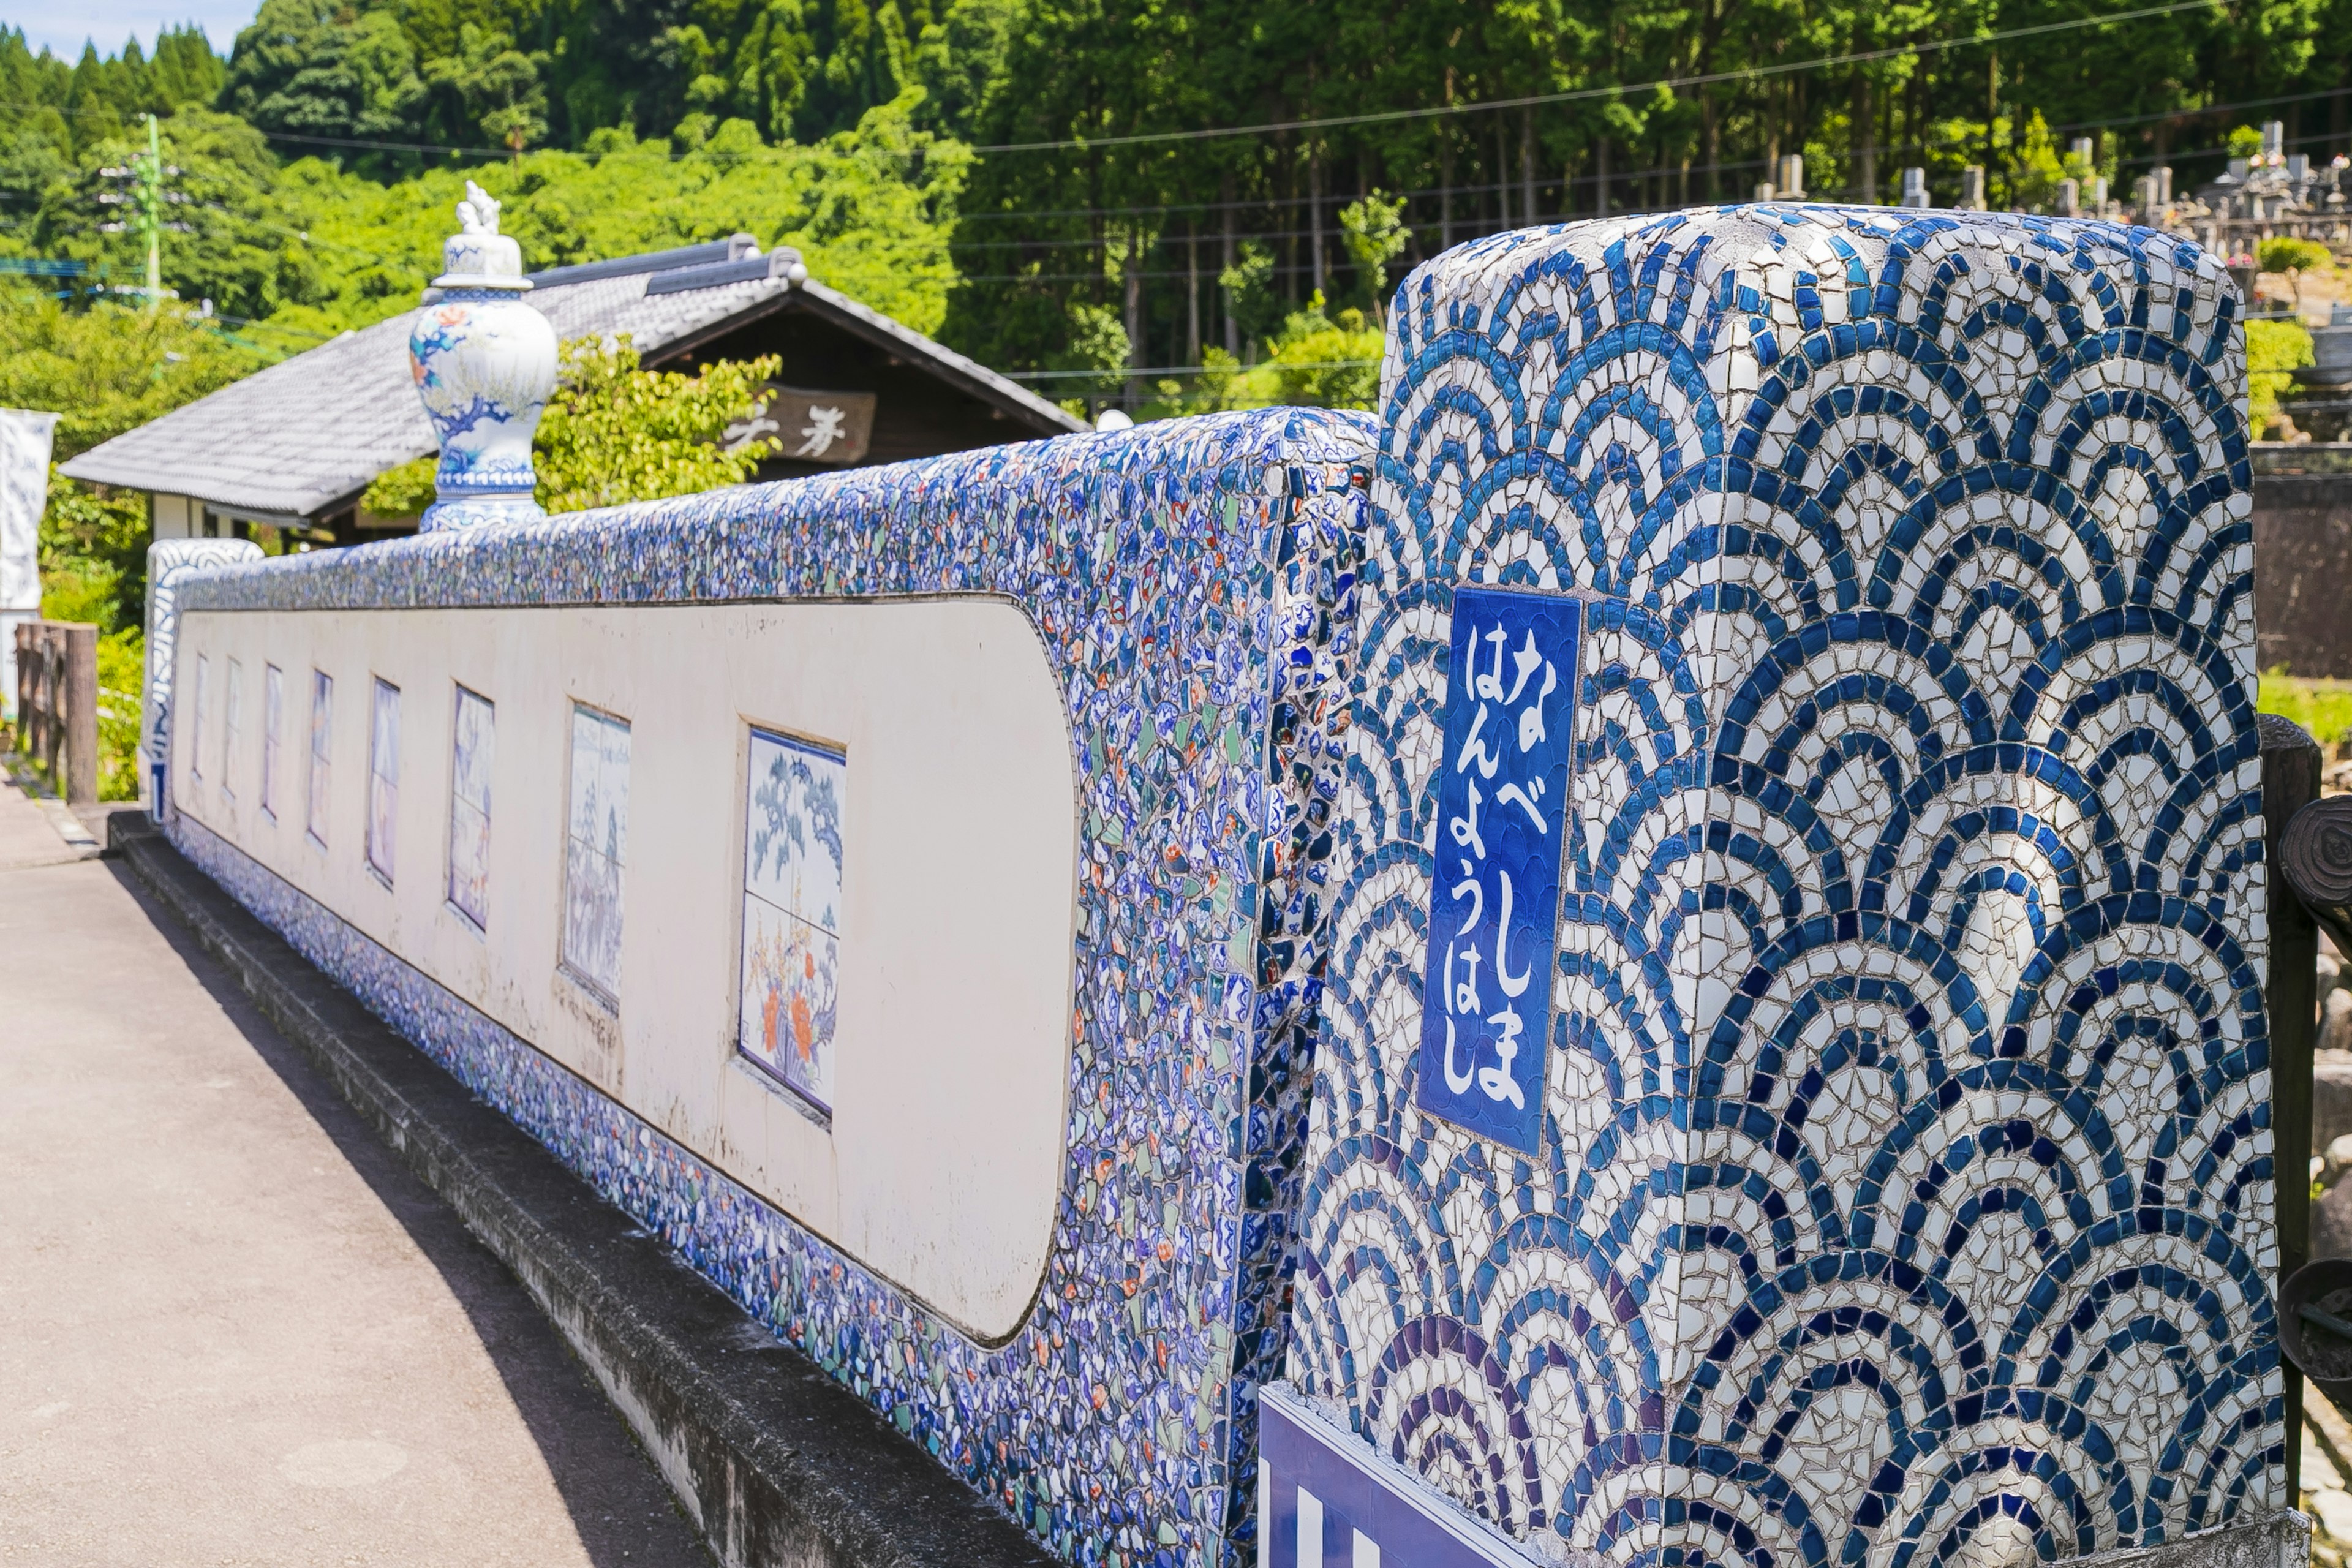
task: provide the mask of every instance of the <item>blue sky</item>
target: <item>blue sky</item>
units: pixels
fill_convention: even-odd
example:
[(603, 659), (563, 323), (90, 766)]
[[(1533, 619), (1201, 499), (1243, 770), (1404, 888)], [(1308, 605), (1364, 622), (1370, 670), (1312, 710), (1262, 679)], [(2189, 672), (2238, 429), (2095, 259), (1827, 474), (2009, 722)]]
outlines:
[(143, 0), (74, 0), (69, 4), (0, 0), (0, 23), (23, 29), (29, 46), (37, 53), (44, 46), (69, 62), (79, 55), (86, 38), (95, 43), (101, 56), (118, 52), (128, 37), (138, 36), (143, 48), (151, 48), (161, 27), (194, 21), (205, 28), (217, 52), (226, 55), (239, 29), (252, 20), (258, 0), (175, 0), (163, 5)]

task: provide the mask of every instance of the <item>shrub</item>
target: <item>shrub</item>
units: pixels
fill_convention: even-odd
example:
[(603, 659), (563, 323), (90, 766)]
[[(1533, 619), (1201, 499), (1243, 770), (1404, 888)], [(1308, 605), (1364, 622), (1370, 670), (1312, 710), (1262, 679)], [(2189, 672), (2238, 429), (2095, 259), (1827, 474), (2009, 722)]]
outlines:
[(2284, 717), (2302, 726), (2325, 747), (2352, 741), (2352, 681), (2292, 677), (2283, 664), (2263, 671), (2259, 681), (2257, 710)]
[[(713, 363), (696, 375), (644, 370), (626, 336), (615, 340), (577, 339), (562, 346), (560, 380), (533, 441), (538, 500), (551, 514), (685, 494), (741, 482), (752, 475), (769, 449), (755, 442), (729, 450), (719, 441), (728, 426), (745, 419), (781, 363), (777, 357)], [(363, 494), (361, 505), (382, 517), (417, 516), (435, 500), (436, 455), (428, 455), (379, 475)]]
[(2245, 323), (2249, 389), (2249, 426), (2258, 439), (2280, 416), (2279, 398), (2293, 379), (2293, 371), (2315, 363), (2312, 335), (2299, 321), (2255, 319)]

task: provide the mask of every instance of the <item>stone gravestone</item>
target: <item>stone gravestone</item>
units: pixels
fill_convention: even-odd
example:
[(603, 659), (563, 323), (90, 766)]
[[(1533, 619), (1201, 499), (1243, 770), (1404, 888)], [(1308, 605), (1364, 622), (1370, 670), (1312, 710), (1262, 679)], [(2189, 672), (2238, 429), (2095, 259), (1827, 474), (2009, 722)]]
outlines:
[(1578, 1559), (1629, 1563), (1876, 1564), (2050, 1561), (2263, 1519), (2286, 1505), (2274, 1286), (2243, 353), (2238, 297), (2217, 261), (2173, 237), (2096, 223), (1879, 209), (1759, 207), (1576, 225), (1482, 240), (1422, 267), (1397, 294), (1387, 361), (1349, 784), (1336, 809), (1331, 965), (1306, 1158), (1289, 1385), (1268, 1394), (1260, 1508), (1270, 1563)]

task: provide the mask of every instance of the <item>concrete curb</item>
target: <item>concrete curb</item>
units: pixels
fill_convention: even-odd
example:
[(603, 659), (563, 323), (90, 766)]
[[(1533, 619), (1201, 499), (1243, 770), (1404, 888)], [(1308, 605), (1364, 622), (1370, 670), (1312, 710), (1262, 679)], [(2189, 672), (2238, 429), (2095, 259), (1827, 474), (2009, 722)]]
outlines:
[(877, 1413), (766, 1330), (530, 1140), (343, 992), (177, 853), (143, 818), (126, 812), (109, 820), (110, 847), (412, 1167), (518, 1276), (604, 1387), (721, 1560), (732, 1568), (935, 1568), (938, 1564), (1045, 1566), (1058, 1561)]

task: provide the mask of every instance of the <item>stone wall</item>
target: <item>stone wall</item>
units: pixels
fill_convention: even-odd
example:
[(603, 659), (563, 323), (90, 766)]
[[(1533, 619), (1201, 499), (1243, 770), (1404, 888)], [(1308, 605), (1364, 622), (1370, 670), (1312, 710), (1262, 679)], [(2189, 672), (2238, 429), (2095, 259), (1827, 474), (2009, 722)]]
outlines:
[(2267, 471), (2258, 466), (2252, 489), (2255, 552), (2254, 592), (2260, 668), (2270, 668), (2284, 664), (2293, 675), (2352, 679), (2352, 471), (2298, 473)]

